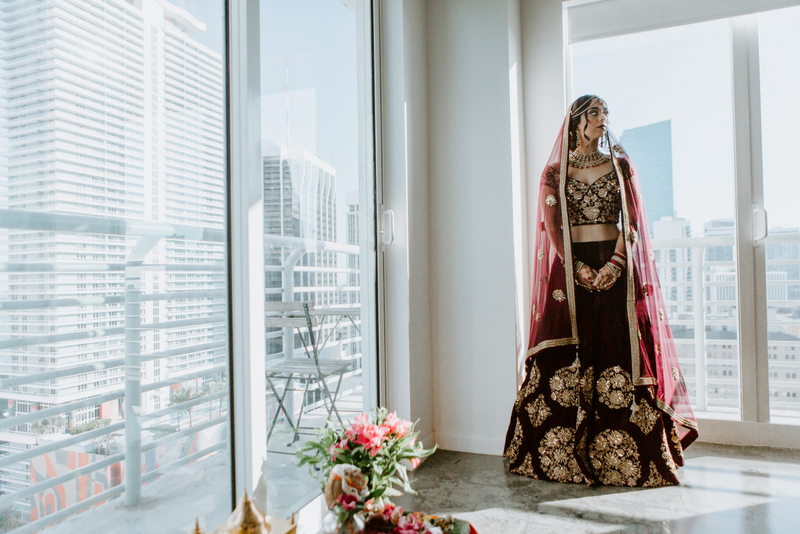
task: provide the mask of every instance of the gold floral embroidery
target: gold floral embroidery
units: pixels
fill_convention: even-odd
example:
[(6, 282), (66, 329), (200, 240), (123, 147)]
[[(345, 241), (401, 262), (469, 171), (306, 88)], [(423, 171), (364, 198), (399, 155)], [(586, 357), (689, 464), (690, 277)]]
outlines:
[(673, 367), (671, 371), (672, 371), (672, 373), (673, 377), (676, 381), (680, 379), (680, 374), (679, 370), (675, 367)]
[(591, 407), (594, 401), (594, 380), (593, 367), (591, 366), (586, 368), (581, 379), (581, 390), (584, 402)]
[(542, 260), (544, 257), (544, 253), (542, 249), (538, 250), (537, 255), (538, 260)]
[(624, 151), (622, 147), (619, 145), (614, 145), (613, 150), (619, 155), (624, 155)]
[(577, 412), (576, 423), (576, 427), (580, 425), (583, 421), (586, 415), (586, 411), (584, 410), (579, 406)]
[(659, 320), (663, 322), (664, 320), (664, 314), (663, 309), (659, 309), (658, 312), (659, 316)]
[(557, 203), (557, 199), (552, 195), (548, 195), (545, 200), (546, 205), (552, 207), (556, 205)]
[(660, 343), (655, 343), (655, 352), (656, 356), (660, 356), (661, 354), (661, 348)]
[(629, 234), (628, 239), (631, 244), (632, 245), (636, 244), (638, 240), (638, 235), (637, 231), (633, 228), (631, 227), (629, 230)]
[(673, 444), (673, 447), (679, 456), (683, 457), (683, 448), (678, 435), (674, 423), (670, 427), (670, 438)]
[(662, 429), (661, 436), (662, 437), (660, 446), (661, 454), (669, 470), (674, 473), (677, 468), (675, 464), (672, 456), (669, 451), (666, 432), (666, 431)]
[(561, 482), (570, 482), (581, 483), (586, 481), (574, 456), (574, 434), (571, 429), (564, 427), (555, 427), (547, 432), (540, 443), (539, 449), (541, 468), (550, 479)]
[(649, 465), (650, 474), (647, 480), (642, 487), (660, 487), (664, 486), (669, 485), (663, 478), (658, 471), (655, 464), (651, 461)]
[(533, 362), (530, 369), (527, 380), (520, 390), (515, 404), (518, 409), (521, 404), (523, 399), (533, 394), (539, 383), (541, 374), (535, 362)]
[(647, 296), (651, 294), (651, 288), (650, 284), (646, 284), (643, 286), (643, 290), (644, 296)]
[(544, 395), (540, 394), (533, 402), (528, 404), (526, 407), (527, 412), (528, 412), (531, 424), (535, 427), (540, 426), (547, 418), (551, 413), (551, 409), (547, 406)]
[(519, 419), (517, 419), (513, 438), (509, 446), (505, 452), (505, 456), (509, 458), (512, 462), (516, 460), (522, 440), (522, 428)]
[(565, 296), (563, 291), (559, 289), (557, 289), (553, 291), (552, 295), (555, 300), (559, 302), (561, 302), (565, 300)]
[(535, 316), (535, 321), (537, 321), (538, 322), (541, 318), (541, 313), (539, 313), (537, 312)]
[(538, 478), (534, 470), (533, 465), (533, 459), (531, 453), (527, 453), (521, 465), (516, 468), (511, 468), (510, 471), (514, 473), (533, 478)]
[(616, 430), (605, 430), (595, 437), (590, 447), (589, 455), (592, 466), (600, 482), (606, 485), (623, 486), (621, 485), (635, 486), (641, 474), (641, 467), (638, 449), (634, 440), (627, 432)]
[(618, 221), (621, 208), (621, 194), (615, 171), (613, 170), (589, 184), (569, 178), (566, 183), (565, 191), (567, 203), (569, 221), (571, 225), (579, 225), (601, 223), (614, 223)]
[(617, 409), (630, 406), (633, 399), (633, 392), (634, 388), (631, 381), (630, 375), (619, 366), (614, 366), (603, 371), (597, 381), (598, 400), (613, 409)]
[(649, 258), (651, 262), (655, 262), (655, 258), (654, 251), (650, 251), (649, 256)]
[(556, 401), (564, 407), (577, 406), (578, 402), (579, 369), (580, 363), (577, 358), (570, 367), (564, 367), (555, 372), (554, 376), (550, 380), (551, 398)]
[(635, 402), (632, 406), (632, 413), (629, 420), (638, 426), (642, 433), (646, 435), (650, 433), (658, 420), (659, 414), (658, 409), (653, 408), (647, 401), (643, 400), (637, 405)]

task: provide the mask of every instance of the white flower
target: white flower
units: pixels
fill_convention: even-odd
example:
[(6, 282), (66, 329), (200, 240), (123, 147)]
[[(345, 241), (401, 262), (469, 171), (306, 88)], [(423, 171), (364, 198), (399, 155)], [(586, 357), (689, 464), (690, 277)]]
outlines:
[(344, 493), (355, 496), (357, 499), (362, 500), (367, 496), (369, 492), (364, 476), (359, 468), (350, 464), (337, 464), (331, 471), (331, 477), (335, 477), (341, 480), (342, 490)]
[(433, 526), (430, 522), (426, 521), (423, 524), (425, 531), (426, 534), (443, 534), (441, 528)]

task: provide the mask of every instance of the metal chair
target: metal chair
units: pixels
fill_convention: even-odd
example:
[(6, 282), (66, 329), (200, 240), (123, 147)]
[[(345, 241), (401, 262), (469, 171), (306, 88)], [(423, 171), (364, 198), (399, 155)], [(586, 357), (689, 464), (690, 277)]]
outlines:
[[(320, 352), (328, 338), (322, 339), (322, 335), (316, 336), (314, 328), (322, 325), (316, 316), (312, 316), (313, 304), (309, 302), (266, 302), (266, 313), (279, 313), (280, 315), (266, 316), (266, 327), (297, 328), (307, 357), (293, 357), (293, 347), (285, 348), (291, 354), (290, 358), (267, 368), (266, 373), (267, 383), (278, 401), (278, 407), (272, 420), (267, 438), (268, 443), (281, 412), (285, 414), (286, 420), (294, 432), (293, 438), (289, 445), (295, 443), (299, 438), (300, 423), (308, 401), (308, 393), (312, 382), (317, 384), (327, 412), (328, 421), (334, 414), (343, 427), (343, 421), (336, 406), (336, 402), (346, 370), (352, 365), (353, 361), (319, 359)], [(299, 379), (305, 380), (302, 402), (296, 423), (285, 404), (287, 393), (291, 391), (301, 391), (301, 389), (292, 387), (292, 382)], [(279, 394), (274, 382), (278, 380), (287, 380), (282, 394)], [(326, 379), (339, 376), (333, 393), (329, 388)], [(308, 343), (303, 334), (304, 328), (307, 332)]]

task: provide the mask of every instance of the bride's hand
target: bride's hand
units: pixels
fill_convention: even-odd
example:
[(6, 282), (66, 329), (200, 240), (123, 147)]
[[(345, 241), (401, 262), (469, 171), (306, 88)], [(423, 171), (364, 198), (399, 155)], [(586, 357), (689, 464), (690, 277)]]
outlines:
[(596, 276), (593, 282), (593, 288), (597, 290), (609, 290), (615, 283), (617, 278), (608, 267), (604, 266), (598, 271)]
[(596, 289), (593, 286), (594, 283), (598, 274), (594, 269), (589, 266), (585, 264), (581, 266), (576, 275), (577, 277), (577, 284), (585, 289), (592, 291)]

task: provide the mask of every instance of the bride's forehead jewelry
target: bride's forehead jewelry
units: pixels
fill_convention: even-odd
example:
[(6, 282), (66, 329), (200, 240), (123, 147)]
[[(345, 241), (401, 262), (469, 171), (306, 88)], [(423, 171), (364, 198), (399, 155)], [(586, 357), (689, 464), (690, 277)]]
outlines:
[(606, 103), (602, 99), (596, 98), (598, 99), (591, 99), (585, 102), (575, 110), (571, 111), (570, 115), (573, 117), (580, 115), (588, 109), (594, 104), (600, 104), (603, 108), (607, 109)]

